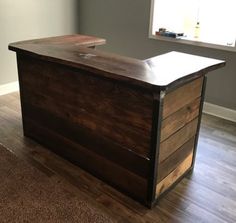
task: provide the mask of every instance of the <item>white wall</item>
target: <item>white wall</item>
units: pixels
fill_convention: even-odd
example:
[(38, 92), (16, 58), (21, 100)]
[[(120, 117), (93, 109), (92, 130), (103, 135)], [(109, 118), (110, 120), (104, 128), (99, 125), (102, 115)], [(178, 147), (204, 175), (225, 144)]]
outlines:
[(0, 0), (0, 85), (16, 81), (17, 79), (17, 71), (15, 53), (8, 50), (8, 43), (29, 39), (36, 38), (77, 33), (78, 31), (78, 0)]

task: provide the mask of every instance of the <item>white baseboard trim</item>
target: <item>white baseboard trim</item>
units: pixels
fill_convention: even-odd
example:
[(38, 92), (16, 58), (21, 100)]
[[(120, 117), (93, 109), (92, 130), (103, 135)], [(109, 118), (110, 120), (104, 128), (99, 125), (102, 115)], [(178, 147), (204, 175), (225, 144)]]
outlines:
[(215, 116), (228, 120), (235, 122), (236, 122), (236, 110), (229, 109), (225, 107), (220, 106), (206, 102), (204, 102), (203, 111), (203, 113), (209, 114)]
[(3, 95), (18, 91), (19, 89), (19, 85), (18, 81), (14, 82), (11, 82), (6, 84), (0, 85), (0, 96)]

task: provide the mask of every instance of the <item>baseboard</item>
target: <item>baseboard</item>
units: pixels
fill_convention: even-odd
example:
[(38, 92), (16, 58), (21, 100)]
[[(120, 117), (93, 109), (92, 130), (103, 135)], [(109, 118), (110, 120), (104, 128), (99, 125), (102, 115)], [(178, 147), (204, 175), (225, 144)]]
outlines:
[(235, 122), (236, 122), (236, 110), (229, 109), (225, 107), (220, 106), (213, 104), (205, 102), (204, 101), (203, 112), (204, 113), (209, 114), (215, 116), (228, 120)]
[(0, 85), (0, 96), (3, 95), (18, 91), (19, 89), (19, 84), (17, 80), (16, 82), (12, 82), (2, 85)]

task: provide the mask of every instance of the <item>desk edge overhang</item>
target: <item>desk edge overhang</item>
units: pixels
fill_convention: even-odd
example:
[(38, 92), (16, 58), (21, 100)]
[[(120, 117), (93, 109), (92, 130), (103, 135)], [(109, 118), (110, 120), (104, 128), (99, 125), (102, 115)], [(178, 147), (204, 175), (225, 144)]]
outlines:
[[(84, 70), (89, 71), (99, 76), (117, 81), (123, 82), (127, 84), (147, 89), (150, 89), (157, 92), (161, 91), (165, 91), (177, 86), (193, 80), (206, 74), (209, 72), (225, 66), (226, 62), (222, 60), (216, 60), (215, 59), (216, 63), (199, 70), (191, 72), (186, 75), (176, 79), (168, 83), (164, 84), (157, 84), (150, 78), (149, 80), (141, 77), (132, 77), (132, 75), (124, 75), (117, 72), (112, 72), (108, 70), (104, 69), (100, 69), (97, 67), (90, 65), (88, 65), (80, 61), (72, 61), (57, 57), (38, 53), (34, 51), (30, 51), (24, 48), (24, 44), (31, 41), (24, 41), (20, 42), (12, 43), (8, 46), (9, 50), (14, 51), (20, 55), (32, 56), (32, 57), (51, 62), (57, 63), (75, 68)], [(91, 53), (95, 55), (99, 55), (102, 51), (91, 49), (85, 48), (87, 47), (99, 45), (106, 43), (104, 39), (100, 39), (97, 44), (93, 43), (85, 44), (77, 48), (78, 52), (86, 50), (86, 52)], [(143, 61), (131, 58), (116, 55), (117, 58), (123, 61), (126, 59), (139, 63), (143, 66), (145, 66), (141, 68), (144, 69), (147, 74), (151, 76), (158, 75), (153, 72), (151, 68), (146, 68), (147, 62), (149, 59)], [(106, 56), (112, 55), (111, 57), (115, 55), (110, 53), (104, 52)], [(179, 53), (178, 51), (174, 53)], [(192, 54), (188, 56), (193, 56)], [(159, 57), (163, 55), (157, 56)]]

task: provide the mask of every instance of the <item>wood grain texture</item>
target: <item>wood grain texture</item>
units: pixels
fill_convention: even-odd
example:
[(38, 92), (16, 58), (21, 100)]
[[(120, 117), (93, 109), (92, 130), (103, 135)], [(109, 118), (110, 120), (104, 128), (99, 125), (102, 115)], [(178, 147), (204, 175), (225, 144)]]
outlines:
[[(138, 175), (142, 177), (147, 178), (149, 169), (149, 160), (135, 154), (129, 151), (127, 147), (123, 147), (106, 138), (101, 136), (98, 132), (92, 132), (87, 129), (72, 123), (68, 123), (67, 120), (53, 116), (44, 109), (40, 109), (26, 103), (23, 103), (24, 109), (24, 117), (26, 118), (25, 125), (27, 125), (27, 119), (33, 120), (42, 126), (53, 131), (58, 134), (80, 145), (85, 147), (89, 150), (117, 164)], [(77, 156), (79, 156), (79, 152), (77, 150)]]
[(180, 177), (189, 169), (192, 163), (193, 153), (191, 153), (191, 154), (187, 156), (183, 162), (173, 171), (160, 182), (157, 184), (156, 191), (156, 196), (158, 196), (166, 190)]
[(96, 134), (98, 133), (103, 137), (113, 141), (121, 146), (128, 149), (141, 156), (148, 157), (149, 151), (150, 136), (152, 117), (152, 96), (150, 92), (140, 90), (104, 79), (100, 79), (90, 73), (79, 70), (75, 70), (52, 63), (42, 61), (27, 57), (18, 58), (19, 64), (19, 72), (21, 73), (22, 101), (23, 101), (35, 107), (43, 109), (55, 116), (66, 120), (77, 125), (87, 129)]
[(168, 53), (153, 57), (144, 61), (149, 65), (149, 66), (155, 75), (157, 85), (162, 86), (161, 89), (164, 90), (170, 90), (174, 87), (188, 82), (197, 78), (203, 76), (210, 71), (225, 66), (225, 63), (222, 61), (217, 63), (217, 60), (213, 59), (206, 60), (206, 58), (194, 55), (173, 51)]
[(185, 143), (193, 137), (196, 133), (198, 121), (198, 119), (196, 118), (186, 125), (181, 129), (160, 144), (159, 159), (159, 163), (166, 159), (167, 158)]
[(147, 195), (147, 178), (149, 175), (149, 162), (150, 136), (152, 117), (153, 96), (151, 92), (143, 89), (135, 88), (107, 79), (99, 78), (92, 73), (81, 70), (77, 70), (61, 65), (37, 59), (23, 55), (18, 55), (18, 62), (24, 129), (24, 134), (48, 147), (53, 151), (64, 157), (100, 178), (139, 201), (145, 203)]
[[(35, 167), (49, 178), (56, 175), (68, 182), (68, 190), (72, 191), (76, 188), (75, 196), (79, 195), (86, 196), (91, 203), (102, 213), (108, 210), (114, 222), (123, 223), (156, 223), (171, 222), (192, 223), (201, 222), (234, 223), (236, 218), (236, 214), (234, 210), (236, 209), (236, 197), (235, 178), (236, 170), (235, 166), (236, 160), (236, 124), (213, 116), (203, 114), (198, 149), (194, 171), (192, 175), (182, 180), (176, 187), (163, 197), (154, 208), (150, 210), (117, 190), (96, 178), (77, 166), (72, 164), (29, 138), (23, 137), (21, 119), (21, 110), (18, 92), (4, 96), (0, 96), (0, 142), (16, 155), (20, 159), (27, 161), (31, 165)], [(25, 210), (19, 206), (23, 215)]]
[(171, 92), (166, 95), (164, 99), (163, 112), (163, 119), (167, 118), (167, 117), (180, 109), (186, 105), (190, 103), (195, 99), (199, 97), (200, 97), (202, 88), (203, 78), (199, 78)]
[[(184, 83), (194, 78), (200, 77), (212, 70), (216, 69), (225, 65), (224, 61), (186, 54), (177, 52), (171, 52), (164, 55), (158, 56), (149, 60), (143, 61), (106, 52), (86, 48), (86, 42), (90, 42), (95, 45), (105, 41), (98, 38), (78, 35), (73, 36), (66, 36), (48, 39), (49, 38), (33, 41), (13, 43), (9, 45), (9, 49), (17, 52), (18, 53), (23, 53), (31, 56), (49, 61), (67, 65), (81, 69), (94, 72), (97, 76), (109, 78), (113, 80), (117, 80), (150, 89), (156, 88), (158, 90), (161, 88), (168, 88), (173, 84), (180, 83)], [(186, 66), (186, 64), (191, 64), (191, 66)]]
[(26, 120), (25, 131), (26, 136), (30, 137), (60, 155), (83, 168), (106, 182), (122, 191), (128, 193), (132, 197), (140, 201), (141, 202), (145, 202), (147, 189), (147, 181), (146, 179), (135, 174), (107, 159), (101, 156), (63, 136), (43, 126), (36, 122), (25, 117)]
[(184, 126), (189, 122), (198, 116), (199, 112), (200, 98), (197, 98), (192, 102), (188, 104), (163, 120), (161, 126), (161, 142), (168, 138), (170, 136)]
[(71, 47), (92, 47), (105, 44), (106, 40), (105, 39), (91, 36), (81, 35), (67, 35), (65, 36), (60, 36), (45, 38), (36, 39), (23, 41), (12, 43), (9, 45), (9, 49), (17, 52), (22, 50), (25, 51), (30, 51), (34, 49), (34, 47), (37, 48), (41, 47), (41, 48), (45, 47), (45, 48), (50, 46), (51, 45), (55, 46), (59, 48), (64, 46)]
[(192, 138), (178, 149), (167, 158), (159, 164), (158, 169), (158, 175), (157, 182), (159, 182), (164, 178), (172, 171), (182, 162), (183, 162), (190, 153), (193, 153), (195, 138), (194, 136), (193, 138)]

